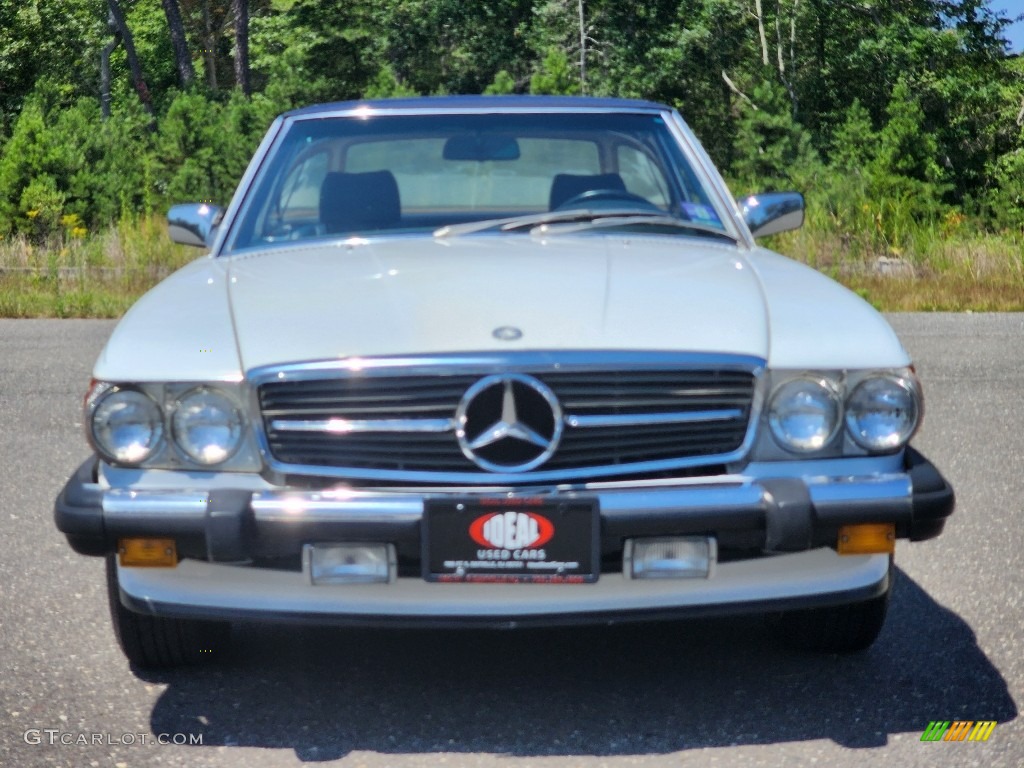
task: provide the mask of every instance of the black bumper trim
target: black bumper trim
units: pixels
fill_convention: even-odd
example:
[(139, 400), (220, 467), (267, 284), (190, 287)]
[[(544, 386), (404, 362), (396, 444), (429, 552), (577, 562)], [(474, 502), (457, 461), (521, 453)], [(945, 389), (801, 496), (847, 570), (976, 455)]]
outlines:
[(69, 479), (55, 501), (54, 516), (57, 528), (65, 534), (72, 549), (82, 555), (103, 556), (113, 551), (113, 546), (106, 535), (102, 510), (103, 490), (96, 483), (97, 477), (98, 457), (94, 455), (82, 463)]
[(230, 489), (215, 489), (209, 493), (209, 499), (205, 521), (205, 538), (207, 559), (212, 562), (239, 562), (249, 559), (256, 533), (248, 510), (252, 495), (249, 491)]
[(814, 534), (814, 507), (806, 484), (798, 478), (779, 478), (762, 481), (766, 491), (766, 501), (768, 505), (765, 516), (765, 550), (772, 552), (791, 552), (808, 550), (812, 545)]
[(955, 494), (952, 487), (935, 466), (916, 450), (908, 447), (905, 453), (905, 467), (911, 478), (913, 492), (912, 496), (913, 502), (912, 521), (906, 532), (906, 537), (913, 541), (920, 541), (936, 537), (942, 532), (946, 521), (955, 508)]
[[(716, 535), (720, 547), (771, 552), (793, 552), (835, 544), (838, 526), (865, 522), (895, 522), (898, 537), (918, 541), (938, 536), (955, 506), (955, 496), (948, 482), (920, 453), (908, 447), (904, 460), (912, 491), (908, 497), (814, 502), (806, 484), (798, 478), (768, 478), (757, 481), (764, 493), (758, 502), (712, 503), (697, 507), (602, 511), (602, 553), (621, 552), (623, 538), (658, 535)], [(399, 519), (292, 520), (258, 519), (251, 509), (252, 492), (239, 489), (216, 489), (210, 492), (205, 511), (162, 519), (152, 514), (104, 516), (103, 490), (96, 482), (97, 460), (94, 456), (81, 465), (55, 500), (55, 522), (77, 553), (102, 556), (116, 551), (118, 536), (175, 536), (180, 556), (218, 562), (242, 562), (255, 559), (289, 557), (300, 551), (303, 543), (316, 540), (385, 541), (396, 543), (400, 556), (418, 557), (421, 536), (419, 519), (407, 515)]]

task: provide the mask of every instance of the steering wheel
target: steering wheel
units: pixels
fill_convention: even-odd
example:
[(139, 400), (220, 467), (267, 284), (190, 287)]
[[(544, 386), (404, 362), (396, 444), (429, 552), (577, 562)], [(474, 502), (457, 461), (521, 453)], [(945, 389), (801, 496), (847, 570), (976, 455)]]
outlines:
[(566, 210), (574, 208), (585, 207), (590, 204), (595, 203), (622, 202), (638, 204), (645, 210), (660, 210), (648, 200), (642, 196), (623, 190), (607, 188), (603, 189), (594, 189), (585, 191), (570, 198), (558, 206), (555, 210)]

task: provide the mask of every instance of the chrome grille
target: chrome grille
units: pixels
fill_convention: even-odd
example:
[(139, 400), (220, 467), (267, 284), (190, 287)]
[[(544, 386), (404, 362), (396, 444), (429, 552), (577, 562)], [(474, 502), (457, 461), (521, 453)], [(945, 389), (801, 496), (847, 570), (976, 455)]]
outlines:
[[(495, 478), (464, 455), (456, 439), (455, 410), (468, 389), (485, 376), (496, 373), (494, 367), (410, 367), (408, 371), (393, 369), (304, 371), (295, 365), (285, 377), (261, 373), (257, 390), (267, 449), (284, 471), (382, 479), (444, 481), (457, 475), (460, 482), (486, 482)], [(564, 430), (556, 452), (540, 466), (513, 479), (522, 480), (591, 477), (717, 463), (737, 458), (750, 433), (760, 366), (744, 358), (742, 363), (723, 363), (710, 368), (685, 365), (619, 369), (546, 364), (530, 366), (509, 362), (503, 370), (530, 375), (554, 391), (564, 415)]]
[(462, 395), (481, 376), (470, 374), (439, 377), (382, 376), (338, 378), (263, 384), (259, 389), (263, 418), (304, 419), (342, 418), (354, 420), (372, 420), (394, 418), (451, 418)]

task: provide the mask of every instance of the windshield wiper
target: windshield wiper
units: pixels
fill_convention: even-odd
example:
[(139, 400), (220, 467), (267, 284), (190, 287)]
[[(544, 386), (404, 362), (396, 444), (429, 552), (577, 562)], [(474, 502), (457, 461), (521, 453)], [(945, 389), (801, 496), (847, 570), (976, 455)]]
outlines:
[[(702, 223), (683, 220), (668, 214), (640, 212), (635, 209), (592, 210), (586, 209), (576, 209), (567, 211), (543, 213), (523, 216), (493, 219), (449, 225), (437, 229), (433, 234), (438, 238), (452, 237), (495, 229), (505, 232), (530, 229), (531, 233), (564, 234), (596, 228), (630, 226), (664, 226), (710, 234), (736, 242), (736, 238), (716, 227)], [(549, 225), (565, 225), (555, 227)]]
[(637, 211), (608, 211), (602, 212), (587, 210), (575, 209), (561, 212), (548, 212), (530, 215), (490, 219), (443, 226), (435, 231), (433, 235), (438, 238), (451, 237), (485, 231), (491, 229), (499, 229), (503, 231), (513, 231), (550, 223), (581, 221), (589, 221), (600, 215), (635, 215)]
[(546, 221), (538, 225), (531, 232), (539, 230), (545, 234), (570, 234), (576, 232), (602, 228), (637, 226), (667, 227), (717, 236), (733, 242), (738, 242), (737, 238), (718, 227), (707, 224), (685, 220), (668, 214), (652, 214), (635, 212), (624, 214), (616, 212), (610, 216), (602, 214), (590, 219), (567, 222), (553, 222), (558, 226), (550, 227)]

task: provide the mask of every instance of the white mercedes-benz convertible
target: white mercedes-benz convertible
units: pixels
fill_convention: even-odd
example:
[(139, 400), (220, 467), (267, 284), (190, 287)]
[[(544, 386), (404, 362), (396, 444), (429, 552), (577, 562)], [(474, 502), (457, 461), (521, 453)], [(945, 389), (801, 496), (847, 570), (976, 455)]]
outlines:
[(331, 104), (291, 112), (274, 121), (226, 210), (208, 204), (178, 205), (169, 212), (171, 238), (209, 251), (147, 293), (122, 319), (96, 363), (86, 399), (86, 431), (95, 454), (73, 475), (55, 503), (56, 524), (77, 552), (106, 557), (114, 628), (127, 657), (138, 666), (166, 666), (208, 657), (225, 646), (233, 619), (383, 625), (524, 625), (622, 621), (734, 612), (768, 612), (785, 638), (803, 647), (848, 652), (870, 646), (885, 621), (896, 540), (938, 536), (954, 504), (952, 488), (909, 443), (922, 418), (922, 394), (910, 359), (885, 320), (863, 301), (818, 272), (756, 245), (756, 238), (801, 226), (804, 202), (800, 194), (776, 192), (735, 200), (677, 112), (656, 103), (582, 98), (456, 97)]

